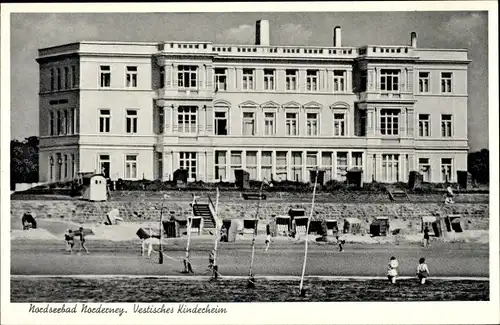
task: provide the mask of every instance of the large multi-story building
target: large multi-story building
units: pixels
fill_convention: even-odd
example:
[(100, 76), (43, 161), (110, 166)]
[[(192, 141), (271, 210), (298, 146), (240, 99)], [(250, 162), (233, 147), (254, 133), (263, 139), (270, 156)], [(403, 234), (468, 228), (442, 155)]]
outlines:
[(79, 42), (39, 50), (40, 84), (39, 104), (40, 132), (40, 181), (70, 180), (80, 172), (102, 172), (112, 179), (155, 179), (170, 180), (177, 169), (188, 169), (189, 179), (207, 182), (234, 180), (234, 169), (247, 169), (251, 179), (267, 178), (309, 181), (309, 170), (319, 166), (326, 170), (325, 179), (343, 180), (350, 168), (362, 168), (365, 182), (390, 182), (407, 181), (409, 172), (415, 170), (423, 173), (425, 182), (456, 181), (456, 170), (467, 170), (467, 50), (418, 48), (416, 34), (411, 32), (411, 45), (369, 45), (358, 47), (341, 46), (341, 27), (335, 27), (332, 47), (270, 45), (269, 21), (258, 21), (256, 25), (256, 45), (214, 44), (210, 42), (176, 42), (146, 43), (112, 42)]

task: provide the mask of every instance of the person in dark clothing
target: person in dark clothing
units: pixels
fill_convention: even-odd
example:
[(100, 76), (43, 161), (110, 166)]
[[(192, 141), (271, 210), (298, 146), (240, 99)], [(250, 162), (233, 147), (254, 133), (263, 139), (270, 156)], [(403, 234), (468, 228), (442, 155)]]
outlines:
[(89, 254), (89, 252), (85, 245), (85, 238), (84, 231), (83, 227), (80, 227), (79, 229), (79, 233), (80, 245), (80, 249), (79, 251), (80, 253), (82, 248), (87, 252), (85, 253)]
[(424, 230), (424, 247), (428, 247), (429, 245), (429, 238), (430, 240), (429, 234), (429, 230), (427, 226), (426, 226)]
[(223, 225), (221, 229), (221, 234), (220, 241), (223, 242), (227, 242), (228, 240), (227, 228)]
[(74, 244), (74, 235), (72, 231), (73, 230), (68, 230), (68, 232), (69, 233), (65, 234), (65, 240), (67, 245), (67, 249), (71, 255), (73, 250)]

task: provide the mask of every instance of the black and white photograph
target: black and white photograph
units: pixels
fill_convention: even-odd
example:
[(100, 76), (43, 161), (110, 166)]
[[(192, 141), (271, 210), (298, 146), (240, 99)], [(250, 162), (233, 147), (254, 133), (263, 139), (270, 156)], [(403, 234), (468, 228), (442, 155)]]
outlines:
[[(497, 3), (492, 1), (446, 2), (353, 2), (338, 3), (151, 3), (2, 5), (2, 323), (101, 324), (193, 324), (324, 324), (360, 322), (395, 323), (498, 323), (498, 303), (498, 46)], [(430, 302), (445, 303), (444, 309), (430, 308)]]

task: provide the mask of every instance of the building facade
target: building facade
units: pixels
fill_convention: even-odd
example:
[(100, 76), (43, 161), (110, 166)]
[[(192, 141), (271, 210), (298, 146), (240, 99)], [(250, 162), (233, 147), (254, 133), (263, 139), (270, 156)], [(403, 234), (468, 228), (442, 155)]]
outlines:
[(469, 63), (466, 49), (423, 49), (417, 47), (416, 33), (411, 33), (411, 45), (392, 46), (369, 45), (358, 47), (342, 47), (340, 27), (334, 28), (333, 47), (303, 46), (275, 46), (269, 44), (269, 21), (258, 21), (256, 27), (256, 45), (222, 45), (205, 42), (128, 43), (118, 42), (79, 42), (39, 50), (40, 88), (39, 98), (40, 140), (40, 181), (63, 181), (72, 179), (82, 172), (101, 172), (112, 179), (152, 179), (171, 180), (175, 169), (188, 169), (189, 181), (233, 181), (235, 168), (248, 170), (251, 179), (264, 179), (310, 181), (308, 171), (318, 166), (326, 170), (325, 179), (344, 180), (349, 169), (362, 168), (365, 182), (406, 182), (410, 171), (420, 171), (428, 182), (456, 181), (456, 170), (467, 170), (467, 67)]

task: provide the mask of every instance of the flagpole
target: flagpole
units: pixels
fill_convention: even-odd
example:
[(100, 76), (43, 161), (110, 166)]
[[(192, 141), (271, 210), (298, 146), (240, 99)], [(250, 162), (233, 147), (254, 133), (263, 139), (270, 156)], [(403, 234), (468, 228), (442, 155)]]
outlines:
[(255, 253), (255, 244), (257, 233), (257, 223), (259, 211), (264, 183), (265, 177), (261, 184), (259, 192), (259, 196), (258, 200), (257, 207), (254, 219), (255, 223), (254, 224), (254, 230), (252, 242), (252, 251), (250, 267), (249, 272), (249, 277), (248, 282), (249, 280), (249, 285), (253, 286), (253, 276), (252, 271)]
[(213, 267), (214, 273), (214, 277), (217, 278), (217, 276), (218, 268), (216, 267), (217, 263), (217, 249), (219, 238), (219, 227), (220, 229), (218, 222), (218, 215), (219, 195), (219, 189), (217, 186), (216, 191), (216, 197), (215, 216), (215, 235), (214, 254), (214, 263)]
[[(191, 227), (193, 219), (193, 213), (194, 215), (193, 211), (192, 214), (191, 218), (189, 217), (188, 216), (187, 225), (187, 231), (188, 235), (186, 247), (186, 257), (188, 264), (189, 262), (189, 251), (191, 235)], [(196, 197), (197, 196), (193, 195), (192, 209), (194, 209), (194, 205), (196, 204)]]
[(160, 225), (159, 248), (159, 264), (163, 264), (163, 252), (162, 248), (163, 230), (163, 206), (164, 198), (162, 201), (160, 213)]
[(311, 207), (310, 214), (307, 222), (305, 240), (305, 246), (304, 259), (301, 277), (300, 283), (299, 290), (300, 295), (303, 296), (305, 295), (305, 291), (303, 289), (303, 284), (306, 266), (307, 259), (308, 245), (308, 236), (310, 223), (311, 219), (312, 219), (314, 206), (316, 190), (317, 186), (318, 176), (319, 172), (317, 167), (316, 172), (314, 185), (313, 192)]

